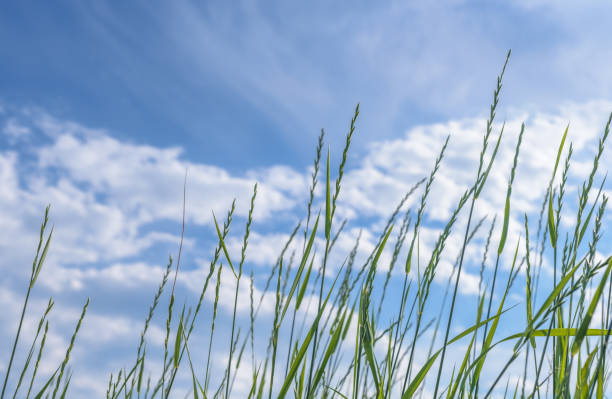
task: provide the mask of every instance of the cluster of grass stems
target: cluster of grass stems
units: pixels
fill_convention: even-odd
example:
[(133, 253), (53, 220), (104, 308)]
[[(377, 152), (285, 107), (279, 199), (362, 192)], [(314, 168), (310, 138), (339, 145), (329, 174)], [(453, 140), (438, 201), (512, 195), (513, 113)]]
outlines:
[[(330, 157), (323, 154), (324, 131), (319, 137), (304, 220), (295, 227), (269, 274), (263, 292), (274, 292), (275, 303), (272, 326), (257, 321), (263, 297), (254, 298), (254, 276), (243, 274), (257, 191), (254, 186), (239, 259), (231, 259), (226, 244), (235, 208), (234, 202), (221, 224), (214, 215), (217, 243), (196, 307), (178, 309), (174, 304), (181, 249), (175, 265), (171, 257), (144, 323), (133, 364), (110, 377), (106, 398), (170, 398), (181, 364), (191, 378), (190, 394), (194, 398), (231, 398), (238, 368), (244, 362), (251, 362), (252, 378), (247, 398), (407, 398), (427, 396), (450, 398), (503, 397), (603, 398), (609, 376), (608, 343), (612, 327), (611, 306), (611, 259), (597, 256), (608, 197), (602, 194), (602, 184), (593, 187), (611, 120), (606, 121), (590, 174), (580, 189), (573, 228), (559, 231), (573, 146), (565, 144), (567, 128), (561, 139), (552, 175), (542, 202), (535, 236), (525, 214), (522, 240), (507, 247), (512, 188), (524, 131), (524, 123), (517, 138), (513, 165), (510, 171), (501, 227), (494, 220), (474, 220), (473, 213), (494, 163), (505, 130), (493, 131), (499, 97), (510, 51), (496, 84), (473, 185), (467, 187), (441, 231), (426, 264), (421, 264), (419, 233), (431, 190), (449, 140), (444, 143), (428, 177), (416, 183), (393, 211), (366, 262), (356, 264), (359, 237), (342, 265), (327, 264), (347, 220), (338, 223), (335, 214), (347, 157), (360, 107), (356, 106), (334, 184), (330, 177)], [(46, 256), (53, 231), (47, 233), (48, 211), (47, 207), (20, 319), (0, 397), (66, 398), (72, 374), (67, 366), (75, 339), (87, 309), (86, 302), (63, 361), (51, 375), (42, 380), (37, 373), (49, 327), (48, 316), (53, 304), (52, 299), (42, 316), (20, 372), (14, 372), (14, 360), (29, 299)], [(458, 334), (453, 323), (466, 251), (477, 231), (489, 222), (488, 235), (483, 248), (479, 295), (472, 325)], [(429, 317), (430, 291), (447, 241), (459, 216), (468, 213), (460, 251), (448, 282), (438, 317)], [(167, 313), (161, 376), (145, 377), (147, 355), (145, 335), (168, 282), (172, 281)], [(214, 336), (222, 267), (230, 268), (236, 284), (230, 336)], [(499, 334), (498, 325), (510, 307), (506, 302), (511, 287), (524, 283), (524, 325), (511, 335)], [(197, 362), (189, 342), (207, 290), (214, 290), (206, 350)], [(239, 284), (249, 284), (249, 320), (237, 319)], [(384, 297), (396, 266), (402, 264), (400, 299)], [(211, 362), (211, 349), (227, 348), (227, 362), (222, 373)], [(544, 257), (551, 259), (553, 284), (539, 284)], [(313, 207), (318, 182), (324, 183), (325, 207), (317, 213)], [(402, 210), (406, 201), (420, 187), (422, 194), (414, 209)], [(498, 344), (511, 347), (509, 358), (491, 357)], [(268, 342), (263, 360), (255, 351), (255, 336)], [(447, 353), (458, 353), (457, 341), (462, 341), (461, 363), (449, 364)], [(392, 255), (388, 268), (380, 267), (382, 251), (390, 246)], [(306, 312), (305, 298), (316, 298), (314, 318)], [(504, 266), (504, 251), (511, 251), (512, 264)], [(591, 325), (599, 304), (601, 325)], [(493, 232), (501, 228), (499, 242), (492, 242)], [(425, 361), (417, 363), (414, 356), (422, 357), (428, 347)], [(399, 257), (403, 248), (408, 250), (405, 260)], [(508, 375), (522, 368), (522, 375)], [(324, 245), (314, 245), (317, 236)], [(481, 374), (487, 366), (486, 382)], [(428, 330), (429, 342), (422, 343)], [(328, 270), (338, 270), (331, 278)]]

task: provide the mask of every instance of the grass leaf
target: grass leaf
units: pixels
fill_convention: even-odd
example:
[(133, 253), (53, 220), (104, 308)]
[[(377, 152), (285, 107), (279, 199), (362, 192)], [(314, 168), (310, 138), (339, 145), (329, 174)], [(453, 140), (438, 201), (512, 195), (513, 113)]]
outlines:
[(608, 282), (608, 278), (612, 267), (612, 256), (608, 260), (606, 269), (594, 294), (590, 304), (580, 326), (580, 327), (575, 337), (571, 350), (572, 355), (575, 355), (579, 350), (583, 340), (585, 336), (598, 303), (602, 295), (603, 289)]
[(213, 213), (213, 217), (215, 225), (216, 230), (224, 253), (232, 271), (235, 277), (238, 278), (238, 276), (235, 271), (234, 267), (232, 263), (227, 249), (224, 241), (223, 236), (219, 228), (214, 211)]

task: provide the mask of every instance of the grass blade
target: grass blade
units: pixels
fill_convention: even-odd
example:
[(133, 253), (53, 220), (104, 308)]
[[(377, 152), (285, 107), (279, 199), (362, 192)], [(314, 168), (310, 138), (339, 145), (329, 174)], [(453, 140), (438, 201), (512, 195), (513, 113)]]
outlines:
[(601, 297), (603, 290), (604, 286), (608, 283), (608, 279), (612, 265), (612, 257), (608, 259), (608, 264), (606, 269), (597, 288), (589, 306), (578, 331), (573, 342), (571, 350), (572, 355), (575, 355), (579, 350), (587, 331), (593, 315), (595, 311), (597, 305)]
[(238, 276), (235, 271), (234, 267), (232, 263), (227, 249), (224, 241), (223, 236), (219, 228), (214, 211), (213, 213), (213, 217), (217, 234), (224, 253), (232, 271), (232, 272), (237, 279), (239, 277)]

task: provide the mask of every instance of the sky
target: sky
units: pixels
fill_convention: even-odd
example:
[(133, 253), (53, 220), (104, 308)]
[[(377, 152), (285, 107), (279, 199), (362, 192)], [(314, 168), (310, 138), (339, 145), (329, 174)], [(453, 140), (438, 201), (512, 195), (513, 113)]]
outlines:
[[(476, 217), (502, 218), (508, 176), (521, 122), (526, 124), (513, 195), (509, 241), (514, 244), (523, 232), (523, 214), (536, 221), (561, 136), (567, 124), (574, 151), (569, 181), (576, 184), (588, 176), (599, 137), (612, 110), (612, 51), (609, 18), (612, 7), (603, 1), (577, 3), (534, 1), (349, 2), (255, 2), (251, 1), (15, 2), (0, 5), (0, 197), (1, 304), (0, 343), (13, 339), (44, 208), (48, 203), (55, 236), (32, 300), (32, 321), (52, 295), (55, 301), (46, 372), (59, 362), (86, 297), (92, 301), (74, 352), (73, 397), (104, 394), (108, 376), (130, 362), (146, 312), (170, 253), (176, 255), (181, 233), (183, 185), (186, 172), (186, 225), (181, 272), (177, 285), (182, 301), (196, 300), (216, 242), (212, 214), (223, 215), (236, 197), (236, 224), (227, 243), (237, 257), (254, 183), (259, 185), (246, 267), (254, 272), (259, 291), (292, 227), (304, 216), (317, 138), (322, 127), (335, 169), (340, 161), (345, 135), (358, 102), (360, 111), (339, 199), (338, 217), (348, 222), (333, 259), (332, 277), (362, 230), (361, 258), (368, 256), (394, 207), (416, 182), (427, 176), (448, 134), (450, 141), (426, 209), (421, 241), (429, 249), (475, 172), (493, 89), (509, 48), (513, 51), (504, 78), (494, 135), (505, 121), (505, 131), (496, 165), (476, 211)], [(461, 287), (461, 300), (472, 303), (478, 290), (478, 272), (484, 228), (469, 256)], [(450, 241), (433, 289), (442, 293), (459, 246)], [(163, 342), (163, 319), (154, 320), (151, 346)], [(595, 184), (599, 184), (612, 161), (605, 152)], [(10, 347), (0, 346), (0, 370), (4, 371)], [(417, 207), (420, 190), (408, 199), (404, 209)], [(318, 209), (324, 202), (320, 185), (313, 205)], [(265, 327), (273, 305), (269, 305), (259, 325)], [(211, 297), (207, 297), (203, 319), (209, 319)], [(234, 286), (226, 285), (222, 297), (231, 297)], [(222, 300), (220, 306), (229, 313), (232, 301)], [(568, 198), (576, 199), (576, 188), (569, 187)], [(459, 216), (457, 232), (465, 225), (464, 215)], [(227, 319), (221, 318), (219, 329), (227, 331)]]

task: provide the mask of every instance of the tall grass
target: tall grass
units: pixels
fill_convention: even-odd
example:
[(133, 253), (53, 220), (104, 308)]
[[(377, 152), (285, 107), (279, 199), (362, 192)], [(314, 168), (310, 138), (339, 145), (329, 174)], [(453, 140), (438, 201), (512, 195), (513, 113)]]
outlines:
[[(450, 140), (444, 142), (428, 176), (415, 183), (392, 212), (366, 261), (356, 265), (360, 236), (349, 254), (340, 254), (334, 245), (348, 221), (338, 221), (336, 212), (349, 151), (357, 125), (359, 106), (354, 111), (334, 180), (329, 149), (324, 155), (324, 131), (318, 138), (304, 220), (293, 229), (265, 283), (262, 296), (256, 298), (253, 270), (245, 282), (244, 272), (258, 186), (254, 186), (239, 259), (232, 259), (226, 244), (232, 225), (235, 201), (221, 224), (214, 215), (217, 244), (196, 306), (176, 308), (174, 291), (179, 270), (182, 240), (175, 265), (171, 257), (144, 323), (134, 362), (110, 377), (106, 398), (172, 398), (178, 371), (183, 370), (190, 379), (190, 398), (224, 398), (244, 396), (248, 398), (389, 398), (434, 397), (457, 398), (520, 397), (603, 398), (610, 376), (608, 348), (612, 324), (612, 257), (598, 257), (608, 199), (603, 192), (604, 177), (597, 186), (599, 164), (609, 133), (612, 114), (605, 125), (588, 177), (579, 188), (578, 202), (574, 208), (566, 207), (567, 180), (573, 149), (566, 141), (568, 126), (560, 141), (551, 177), (542, 203), (536, 230), (524, 215), (524, 232), (518, 242), (508, 242), (513, 186), (525, 129), (524, 123), (518, 133), (512, 166), (509, 172), (504, 208), (491, 220), (473, 218), (505, 134), (503, 125), (497, 134), (493, 128), (510, 51), (496, 82), (473, 182), (459, 199), (429, 254), (421, 254), (420, 234), (430, 195)], [(38, 371), (46, 340), (52, 299), (38, 322), (34, 340), (23, 349), (20, 338), (28, 303), (50, 246), (52, 230), (48, 228), (48, 207), (44, 216), (30, 278), (5, 373), (0, 397), (67, 398), (72, 374), (68, 371), (71, 351), (87, 309), (87, 300), (62, 361), (52, 375), (42, 377)], [(482, 252), (479, 292), (472, 324), (458, 330), (456, 305), (467, 252), (478, 230), (489, 226)], [(173, 270), (173, 276), (159, 376), (145, 380), (147, 353), (146, 334)], [(437, 316), (432, 309), (431, 289), (447, 244), (460, 216), (466, 220), (459, 252)], [(215, 334), (223, 267), (230, 270), (234, 293), (229, 335)], [(238, 317), (240, 284), (249, 284), (249, 316), (246, 321)], [(214, 291), (205, 331), (195, 331), (196, 320), (207, 303), (203, 300), (209, 289)], [(274, 298), (272, 325), (260, 322), (259, 311), (267, 293)], [(240, 368), (250, 371), (250, 390), (238, 394), (233, 388)], [(509, 291), (518, 284), (524, 284), (524, 301), (516, 309), (508, 303)], [(552, 283), (543, 284), (541, 276), (545, 258), (553, 267)], [(227, 364), (211, 362), (211, 350), (226, 348)], [(522, 326), (512, 317), (514, 332), (501, 329), (499, 324), (518, 313), (522, 315)], [(324, 186), (324, 208), (314, 210), (317, 185)], [(420, 187), (422, 191), (415, 209), (404, 210), (405, 203)], [(400, 282), (399, 301), (386, 294), (390, 283)], [(207, 348), (191, 347), (193, 332), (204, 337)], [(561, 217), (574, 217), (573, 227), (562, 232)], [(21, 350), (26, 352), (25, 363), (16, 367), (14, 354)], [(332, 264), (332, 252), (345, 257), (343, 264)], [(405, 267), (399, 272), (395, 266), (401, 261)], [(266, 342), (265, 351), (254, 343)], [(493, 242), (494, 232), (499, 232), (499, 241)], [(507, 258), (513, 262), (501, 268)]]

